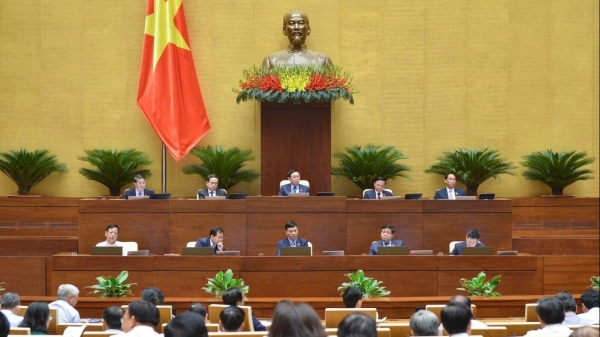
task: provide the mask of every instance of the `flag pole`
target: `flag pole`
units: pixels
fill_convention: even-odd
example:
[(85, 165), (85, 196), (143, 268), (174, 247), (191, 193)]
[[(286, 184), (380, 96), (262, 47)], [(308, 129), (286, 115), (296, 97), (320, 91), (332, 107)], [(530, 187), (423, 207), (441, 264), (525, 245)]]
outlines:
[(164, 143), (162, 143), (162, 152), (161, 157), (162, 161), (161, 166), (161, 184), (162, 192), (160, 193), (167, 193), (166, 190), (166, 147)]

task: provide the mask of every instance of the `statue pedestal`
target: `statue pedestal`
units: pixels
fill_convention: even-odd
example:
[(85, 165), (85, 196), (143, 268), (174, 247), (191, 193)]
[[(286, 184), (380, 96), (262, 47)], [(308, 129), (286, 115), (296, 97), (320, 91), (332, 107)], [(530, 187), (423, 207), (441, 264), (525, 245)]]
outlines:
[(331, 191), (331, 103), (302, 103), (298, 104), (284, 103), (261, 102), (261, 196), (278, 195), (280, 181), (287, 178), (287, 170), (294, 169), (300, 171), (301, 179), (310, 181), (311, 195), (316, 195), (316, 191)]

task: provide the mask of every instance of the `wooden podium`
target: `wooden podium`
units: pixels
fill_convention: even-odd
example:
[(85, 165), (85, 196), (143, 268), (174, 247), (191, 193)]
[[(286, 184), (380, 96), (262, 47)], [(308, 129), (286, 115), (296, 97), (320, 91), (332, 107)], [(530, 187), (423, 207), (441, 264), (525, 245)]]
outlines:
[(278, 195), (280, 181), (287, 179), (287, 170), (294, 169), (300, 171), (301, 179), (310, 181), (311, 195), (316, 195), (316, 191), (331, 191), (331, 103), (302, 103), (298, 104), (286, 103), (261, 102), (261, 196)]

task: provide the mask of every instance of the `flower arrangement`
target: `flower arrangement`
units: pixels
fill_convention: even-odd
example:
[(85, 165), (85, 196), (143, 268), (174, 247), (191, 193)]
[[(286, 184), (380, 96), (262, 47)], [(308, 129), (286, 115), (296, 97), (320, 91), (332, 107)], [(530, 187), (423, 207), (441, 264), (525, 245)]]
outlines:
[(289, 102), (297, 103), (306, 102), (326, 102), (339, 99), (347, 100), (350, 104), (354, 104), (353, 95), (355, 93), (352, 79), (348, 73), (342, 71), (340, 67), (332, 66), (294, 65), (292, 66), (278, 66), (273, 68), (253, 67), (243, 72), (243, 76), (239, 82), (239, 88), (233, 88), (234, 92), (238, 93), (236, 102), (254, 100), (284, 103)]

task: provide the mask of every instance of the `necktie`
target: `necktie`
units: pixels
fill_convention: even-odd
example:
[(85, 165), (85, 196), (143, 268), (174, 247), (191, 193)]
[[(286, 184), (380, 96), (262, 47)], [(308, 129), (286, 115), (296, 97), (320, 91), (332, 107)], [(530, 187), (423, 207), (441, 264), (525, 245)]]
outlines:
[(214, 197), (214, 192), (212, 191), (210, 191), (210, 197)]
[(138, 191), (137, 194), (137, 196), (142, 196), (142, 192)]
[(291, 193), (297, 193), (297, 186), (294, 186), (293, 188), (293, 192)]
[(381, 194), (379, 191), (377, 194), (377, 199), (381, 199)]
[(292, 242), (290, 246), (292, 247), (296, 247), (296, 242), (294, 242), (296, 241)]
[(451, 200), (455, 199), (455, 195), (453, 189), (450, 189), (449, 192), (449, 199), (453, 199)]

